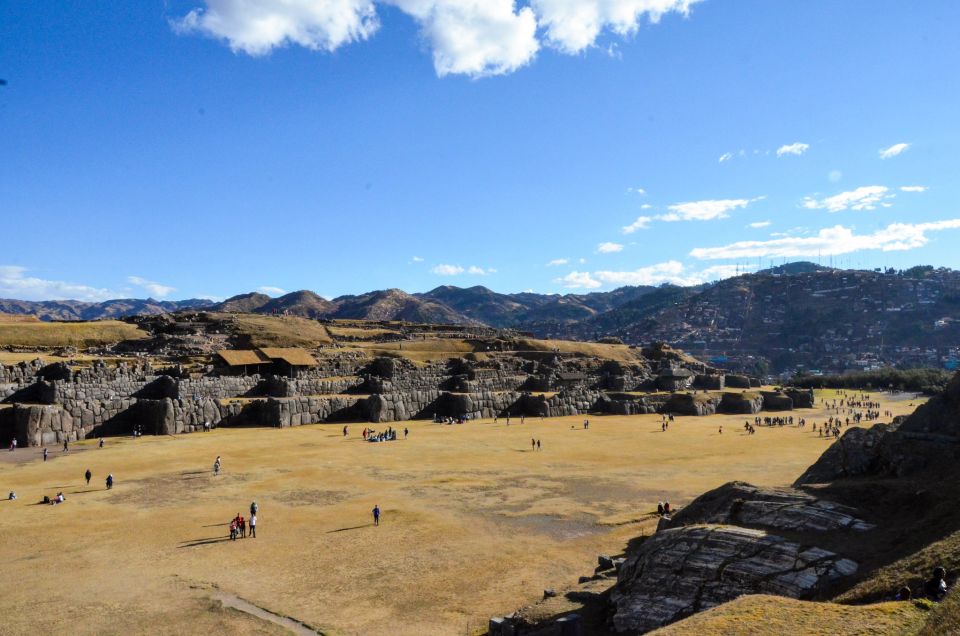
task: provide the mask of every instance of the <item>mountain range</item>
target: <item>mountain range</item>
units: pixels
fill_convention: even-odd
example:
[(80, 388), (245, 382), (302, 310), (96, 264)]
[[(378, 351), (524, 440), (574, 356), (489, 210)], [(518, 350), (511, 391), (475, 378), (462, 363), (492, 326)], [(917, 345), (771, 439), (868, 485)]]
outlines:
[(88, 320), (189, 310), (295, 315), (317, 319), (401, 320), (410, 322), (483, 325), (529, 331), (538, 336), (586, 340), (613, 336), (633, 345), (660, 339), (707, 358), (758, 371), (790, 369), (798, 365), (842, 369), (886, 363), (942, 367), (960, 356), (960, 271), (925, 266), (902, 270), (843, 270), (799, 262), (697, 286), (626, 286), (611, 291), (576, 294), (497, 293), (483, 286), (467, 287), (443, 286), (415, 295), (393, 288), (328, 300), (306, 289), (274, 298), (260, 293), (242, 294), (217, 303), (207, 300), (166, 301), (126, 299), (101, 302), (0, 300), (0, 312), (35, 315), (44, 320)]

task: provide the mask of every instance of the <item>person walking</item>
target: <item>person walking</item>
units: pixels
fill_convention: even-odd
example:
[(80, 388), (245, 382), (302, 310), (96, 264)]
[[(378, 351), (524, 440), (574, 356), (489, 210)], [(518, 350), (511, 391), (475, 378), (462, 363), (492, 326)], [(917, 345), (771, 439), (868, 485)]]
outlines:
[(103, 437), (100, 437), (99, 440), (99, 448), (103, 448), (104, 446), (104, 441)]
[(538, 439), (536, 442), (536, 447), (538, 451), (541, 450), (541, 441)]
[(63, 446), (63, 450), (64, 452), (68, 452), (69, 450), (69, 443), (67, 439), (64, 439)]
[(254, 500), (250, 505), (250, 509), (249, 507), (251, 517), (255, 516), (258, 512), (258, 505)]
[(379, 526), (381, 511), (378, 504), (373, 508), (372, 512), (375, 526)]
[(46, 462), (48, 458), (48, 448), (44, 447), (43, 452), (43, 461)]
[(257, 516), (255, 512), (252, 512), (250, 518), (249, 522), (250, 532), (250, 538), (256, 538), (256, 534)]
[(107, 490), (112, 489), (114, 483), (114, 479), (112, 474), (108, 474), (108, 475), (106, 479), (106, 486)]
[(92, 477), (92, 473), (90, 469), (88, 468), (85, 473), (85, 480), (87, 485), (89, 485)]
[(11, 442), (9, 449), (10, 452), (14, 452), (16, 449), (18, 444), (17, 439), (18, 438), (14, 437)]
[(348, 436), (348, 426), (346, 425), (344, 425), (343, 430), (343, 436), (346, 437)]
[(532, 451), (535, 451), (536, 449), (536, 441), (533, 437), (531, 440), (531, 447)]

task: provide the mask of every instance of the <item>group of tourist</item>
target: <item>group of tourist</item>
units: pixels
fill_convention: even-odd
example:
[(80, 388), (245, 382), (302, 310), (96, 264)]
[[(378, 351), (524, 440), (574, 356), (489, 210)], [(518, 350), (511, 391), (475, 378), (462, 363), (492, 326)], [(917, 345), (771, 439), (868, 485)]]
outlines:
[(670, 501), (664, 501), (658, 502), (657, 511), (659, 516), (664, 517), (669, 517), (672, 511)]
[[(364, 441), (371, 442), (377, 442), (394, 441), (398, 439), (398, 431), (389, 426), (386, 431), (378, 432), (372, 429), (364, 428), (362, 433)], [(407, 439), (409, 434), (409, 429), (405, 427), (403, 430), (404, 439)]]
[(249, 538), (256, 538), (257, 516), (259, 509), (258, 505), (255, 501), (250, 504), (250, 514), (249, 519), (246, 519), (238, 513), (231, 521), (229, 525), (230, 531), (230, 539), (235, 540), (239, 538), (245, 538), (248, 536), (247, 531), (249, 525)]

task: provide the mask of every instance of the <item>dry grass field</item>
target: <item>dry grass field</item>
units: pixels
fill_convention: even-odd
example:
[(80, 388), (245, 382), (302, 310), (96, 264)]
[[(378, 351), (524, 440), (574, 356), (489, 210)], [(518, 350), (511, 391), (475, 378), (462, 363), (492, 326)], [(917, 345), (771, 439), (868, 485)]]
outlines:
[(248, 341), (245, 345), (252, 347), (304, 347), (311, 348), (330, 343), (331, 339), (327, 329), (317, 321), (293, 316), (275, 316), (251, 314), (215, 314), (210, 314), (217, 318), (230, 320), (234, 325), (236, 333), (247, 337)]
[(105, 320), (101, 321), (68, 323), (7, 321), (0, 322), (0, 346), (12, 346), (46, 348), (72, 347), (85, 348), (114, 343), (124, 340), (145, 338), (147, 334), (136, 326), (119, 321)]
[[(377, 444), (361, 441), (362, 424), (352, 424), (345, 439), (338, 424), (281, 429), (226, 429), (167, 438), (109, 439), (103, 450), (93, 440), (74, 445), (68, 454), (54, 448), (45, 464), (37, 448), (0, 453), (0, 492), (17, 491), (18, 501), (0, 501), (0, 560), (3, 564), (0, 633), (132, 634), (162, 633), (283, 633), (280, 627), (229, 607), (238, 598), (330, 634), (468, 634), (482, 632), (488, 618), (539, 599), (543, 588), (573, 585), (579, 575), (591, 573), (598, 553), (620, 553), (630, 538), (653, 531), (656, 501), (666, 498), (676, 505), (734, 478), (767, 485), (788, 484), (822, 453), (830, 441), (799, 428), (760, 428), (753, 437), (741, 433), (744, 416), (679, 417), (666, 433), (660, 431), (659, 416), (592, 417), (589, 431), (575, 418), (450, 425), (411, 421), (409, 439)], [(251, 499), (260, 503), (259, 538), (229, 542), (227, 523), (238, 512), (246, 516)], [(36, 503), (62, 490), (68, 501), (55, 507)], [(384, 511), (382, 526), (373, 528), (369, 511), (378, 503)], [(905, 400), (883, 404), (898, 414), (913, 410)], [(825, 419), (822, 411), (797, 411), (811, 422)], [(224, 474), (211, 475), (215, 456), (222, 455)], [(118, 480), (110, 492), (102, 486), (108, 471)], [(89, 488), (81, 477), (88, 467), (95, 473)], [(531, 452), (530, 438), (540, 438), (544, 449)]]

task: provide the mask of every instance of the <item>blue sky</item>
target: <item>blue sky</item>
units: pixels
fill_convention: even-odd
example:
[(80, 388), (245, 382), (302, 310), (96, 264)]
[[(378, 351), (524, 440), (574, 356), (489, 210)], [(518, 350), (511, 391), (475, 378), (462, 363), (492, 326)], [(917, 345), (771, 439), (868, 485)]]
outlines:
[(422, 292), (441, 284), (486, 285), (496, 291), (603, 291), (623, 284), (692, 283), (800, 258), (860, 267), (931, 265), (960, 268), (958, 81), (960, 2), (728, 0), (288, 0), (191, 0), (54, 3), (6, 0), (0, 8), (0, 166), (0, 297), (101, 299), (116, 296), (223, 297), (247, 291), (312, 289), (328, 297), (390, 287)]

